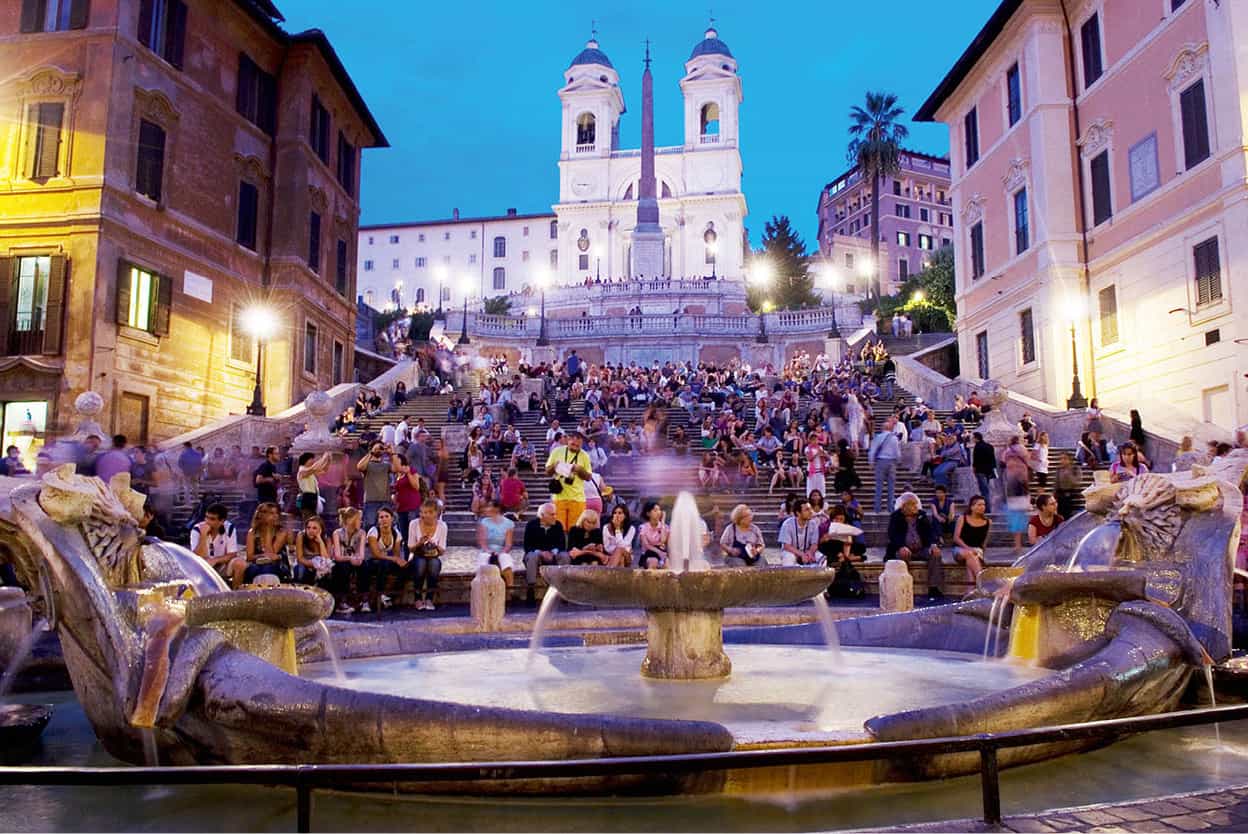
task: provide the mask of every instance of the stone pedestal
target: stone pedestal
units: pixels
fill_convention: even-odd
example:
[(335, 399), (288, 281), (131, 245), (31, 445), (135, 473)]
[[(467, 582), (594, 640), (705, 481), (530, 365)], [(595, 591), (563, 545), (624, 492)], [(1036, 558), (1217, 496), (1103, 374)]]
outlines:
[(487, 565), (479, 568), (470, 585), (470, 613), (478, 631), (497, 631), (500, 627), (505, 613), (506, 587), (498, 567), (493, 565)]
[(723, 650), (722, 625), (722, 610), (695, 611), (663, 609), (647, 609), (647, 654), (640, 671), (644, 677), (664, 679), (705, 679), (724, 678), (730, 675), (733, 666)]
[(829, 359), (833, 365), (839, 363), (847, 349), (846, 341), (840, 337), (835, 338), (825, 338), (824, 347), (824, 353)]
[[(532, 357), (531, 365), (539, 365), (544, 362), (548, 364), (553, 364), (556, 360), (558, 356), (558, 352), (555, 347), (547, 345), (548, 346), (534, 346), (531, 351)], [(538, 385), (537, 390), (540, 395), (541, 392), (541, 380), (529, 380), (525, 379), (524, 384), (535, 381)], [(549, 333), (551, 326), (551, 322), (548, 316), (547, 325)], [(526, 392), (533, 389), (525, 388)]]
[(911, 611), (914, 606), (913, 578), (909, 572), (907, 563), (899, 558), (886, 561), (879, 579), (880, 609), (884, 612)]

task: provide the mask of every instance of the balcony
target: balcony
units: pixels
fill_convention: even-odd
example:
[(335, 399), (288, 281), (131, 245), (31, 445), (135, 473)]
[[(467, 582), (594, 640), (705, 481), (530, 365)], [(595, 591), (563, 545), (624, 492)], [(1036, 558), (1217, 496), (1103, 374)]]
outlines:
[(709, 145), (718, 144), (720, 140), (720, 136), (717, 134), (704, 134), (700, 136), (699, 144), (704, 145)]
[(585, 143), (575, 145), (575, 153), (579, 154), (586, 153), (593, 153), (596, 149), (596, 143)]
[(43, 329), (29, 329), (25, 330), (13, 330), (8, 335), (4, 356), (15, 356), (42, 355), (43, 350), (45, 334)]

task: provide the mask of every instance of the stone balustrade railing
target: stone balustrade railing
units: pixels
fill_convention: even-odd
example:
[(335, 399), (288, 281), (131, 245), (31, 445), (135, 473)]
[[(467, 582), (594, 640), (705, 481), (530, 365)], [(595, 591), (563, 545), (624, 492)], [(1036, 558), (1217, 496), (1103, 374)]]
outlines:
[[(546, 318), (546, 334), (550, 339), (648, 335), (752, 336), (759, 332), (759, 318), (757, 314), (737, 315), (682, 314), (648, 314), (629, 316), (586, 316), (574, 318)], [(536, 338), (541, 330), (539, 317), (489, 315), (470, 312), (468, 326), (470, 335), (523, 338)], [(816, 334), (830, 329), (833, 317), (831, 308), (766, 313), (766, 330), (769, 335), (802, 334)], [(856, 307), (837, 306), (836, 320), (843, 333), (861, 326), (863, 319)], [(453, 334), (462, 328), (462, 313), (450, 312), (448, 316), (446, 331)]]

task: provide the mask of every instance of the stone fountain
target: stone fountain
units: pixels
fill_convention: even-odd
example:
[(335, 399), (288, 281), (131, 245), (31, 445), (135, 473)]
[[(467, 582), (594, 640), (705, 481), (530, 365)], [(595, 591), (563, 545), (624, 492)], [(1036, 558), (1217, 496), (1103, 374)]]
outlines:
[[(231, 592), (203, 562), (176, 545), (142, 538), (137, 517), (142, 500), (122, 474), (107, 485), (62, 466), (37, 482), (0, 479), (0, 542), (59, 637), (77, 696), (105, 749), (126, 761), (144, 762), (144, 736), (149, 734), (164, 764), (491, 761), (713, 752), (797, 744), (844, 744), (989, 732), (1158, 712), (1176, 708), (1196, 669), (1229, 657), (1231, 574), (1248, 452), (1240, 451), (1189, 473), (1144, 476), (1124, 485), (1096, 485), (1088, 491), (1088, 512), (1076, 516), (1005, 572), (985, 581), (981, 598), (944, 606), (837, 621), (836, 628), (847, 656), (866, 650), (860, 673), (822, 677), (823, 683), (865, 686), (846, 725), (844, 694), (832, 696), (845, 728), (832, 734), (790, 732), (813, 721), (792, 697), (790, 678), (819, 673), (830, 657), (819, 648), (825, 637), (815, 625), (733, 631), (737, 657), (736, 670), (724, 655), (720, 613), (725, 605), (796, 602), (822, 590), (831, 577), (815, 569), (710, 570), (699, 560), (701, 530), (684, 502), (674, 513), (673, 571), (560, 568), (547, 572), (559, 593), (574, 601), (647, 608), (649, 640), (642, 674), (605, 682), (617, 695), (606, 708), (596, 692), (574, 710), (570, 700), (522, 701), (525, 677), (501, 678), (520, 652), (477, 641), (468, 652), (443, 651), (376, 660), (390, 689), (320, 678), (300, 665), (293, 649), (295, 629), (319, 628), (330, 602), (316, 590), (289, 587)], [(729, 770), (682, 774), (655, 773), (553, 780), (398, 786), (406, 790), (517, 793), (672, 793), (769, 789), (766, 772)], [(859, 769), (801, 769), (813, 787), (939, 777), (975, 771), (979, 758), (953, 754)], [(551, 675), (593, 675), (611, 662), (637, 668), (630, 648), (578, 646), (548, 656)], [(411, 663), (455, 664), (463, 675), (458, 688), (440, 690)], [(1003, 751), (1003, 765), (1034, 761), (1080, 748), (1068, 743)], [(751, 684), (765, 700), (728, 712), (723, 701)], [(985, 663), (978, 659), (989, 642), (1014, 663)], [(990, 622), (994, 596), (1009, 600), (1012, 613)], [(960, 677), (955, 688), (932, 695), (932, 684)], [(679, 711), (673, 707), (680, 692), (694, 693)], [(996, 675), (991, 686), (975, 670)]]
[(835, 578), (835, 571), (820, 567), (711, 569), (703, 557), (702, 526), (693, 496), (682, 491), (675, 502), (672, 515), (668, 570), (607, 569), (594, 566), (544, 566), (542, 574), (560, 596), (572, 602), (604, 608), (644, 608), (647, 620), (647, 653), (640, 669), (647, 678), (685, 680), (724, 678), (731, 674), (732, 664), (723, 649), (723, 609), (731, 607), (788, 605), (807, 600), (823, 592)]

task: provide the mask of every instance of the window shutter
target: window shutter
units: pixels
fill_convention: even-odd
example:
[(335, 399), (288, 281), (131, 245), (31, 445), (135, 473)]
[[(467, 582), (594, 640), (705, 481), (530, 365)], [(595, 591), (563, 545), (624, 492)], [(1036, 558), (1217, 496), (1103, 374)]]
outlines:
[(46, 6), (45, 0), (23, 0), (20, 29), (24, 33), (38, 32), (42, 31)]
[(165, 57), (168, 62), (179, 70), (183, 69), (187, 13), (187, 7), (183, 0), (170, 0), (166, 29), (166, 40)]
[(1210, 151), (1207, 116), (1203, 80), (1199, 80), (1180, 95), (1180, 102), (1185, 162), (1185, 168), (1190, 169), (1209, 157)]
[(88, 0), (73, 0), (71, 8), (69, 29), (84, 29), (87, 25), (89, 14), (89, 4)]
[(131, 296), (130, 264), (121, 258), (118, 263), (118, 268), (116, 292), (116, 302), (117, 306), (115, 318), (118, 325), (129, 326), (129, 312)]
[(265, 133), (270, 135), (274, 134), (276, 127), (276, 100), (277, 94), (275, 77), (265, 72), (257, 70), (259, 81), (258, 99), (257, 124)]
[(245, 53), (240, 53), (238, 73), (236, 84), (236, 111), (247, 118), (251, 118), (254, 112), (252, 105), (252, 98), (254, 94), (255, 78), (255, 66)]
[(1222, 296), (1220, 281), (1220, 262), (1217, 238), (1212, 238), (1197, 245), (1193, 250), (1195, 263), (1197, 290), (1197, 305), (1203, 305), (1218, 301)]
[(9, 257), (0, 257), (0, 355), (7, 355), (9, 335), (13, 310), (10, 299), (11, 292), (16, 285), (16, 277), (17, 259)]
[(159, 51), (159, 45), (152, 42), (151, 35), (155, 0), (141, 0), (137, 33), (139, 41), (153, 51)]
[(1110, 186), (1109, 165), (1108, 151), (1104, 151), (1090, 162), (1090, 170), (1092, 182), (1093, 225), (1099, 225), (1112, 217), (1112, 203)]
[(50, 273), (48, 281), (44, 333), (42, 353), (48, 355), (59, 355), (62, 350), (65, 302), (67, 286), (67, 257), (57, 255), (50, 258)]
[(152, 323), (152, 332), (159, 337), (169, 334), (170, 325), (173, 281), (170, 277), (164, 275), (154, 276), (156, 283), (156, 298)]

